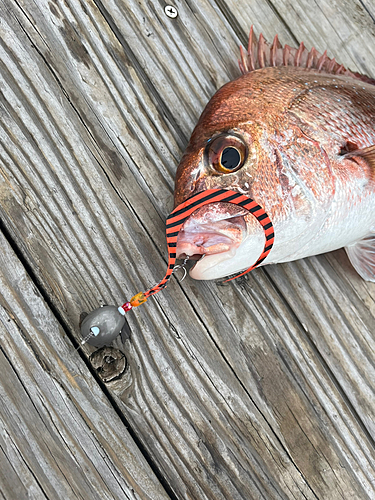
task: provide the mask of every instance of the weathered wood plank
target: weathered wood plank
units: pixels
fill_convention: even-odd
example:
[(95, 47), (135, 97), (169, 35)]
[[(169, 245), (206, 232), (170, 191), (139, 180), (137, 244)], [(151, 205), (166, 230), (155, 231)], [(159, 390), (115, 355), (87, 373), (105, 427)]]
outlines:
[(67, 340), (64, 332), (43, 300), (1, 233), (0, 234), (0, 370), (1, 374), (0, 393), (0, 490), (3, 498), (10, 499), (101, 499), (169, 499), (167, 495), (127, 431), (126, 427), (109, 403), (78, 354)]
[[(79, 312), (96, 306), (100, 300), (115, 303), (160, 279), (166, 266), (163, 219), (170, 210), (174, 168), (203, 105), (218, 86), (238, 74), (236, 63), (238, 41), (253, 22), (271, 39), (276, 27), (286, 44), (306, 33), (305, 41), (324, 51), (323, 42), (352, 68), (375, 70), (371, 48), (362, 47), (356, 20), (340, 11), (340, 6), (328, 2), (310, 5), (257, 2), (180, 2), (178, 20), (167, 19), (159, 2), (130, 2), (82, 3), (73, 2), (3, 3), (4, 21), (0, 27), (3, 85), (1, 91), (1, 217), (36, 278), (73, 332), (77, 327)], [(128, 318), (133, 333), (124, 346), (130, 365), (129, 378), (108, 384), (132, 427), (179, 498), (374, 498), (374, 475), (372, 363), (374, 351), (370, 334), (374, 320), (373, 287), (355, 277), (341, 251), (331, 255), (257, 271), (237, 284), (224, 286), (186, 281), (182, 287), (173, 282), (169, 289)], [(333, 11), (341, 24), (336, 32), (325, 29)], [(368, 20), (361, 26), (363, 39), (372, 34), (365, 9), (359, 13)], [(346, 8), (361, 9), (361, 4), (348, 0)], [(354, 60), (357, 53), (365, 54), (365, 62)], [(370, 371), (368, 380), (362, 368)]]

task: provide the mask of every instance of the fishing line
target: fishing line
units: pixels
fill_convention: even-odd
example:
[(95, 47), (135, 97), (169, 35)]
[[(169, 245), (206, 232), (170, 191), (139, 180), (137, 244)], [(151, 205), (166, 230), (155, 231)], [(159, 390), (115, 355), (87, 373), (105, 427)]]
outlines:
[(274, 241), (274, 230), (271, 220), (263, 208), (256, 202), (250, 198), (236, 191), (221, 189), (210, 189), (198, 193), (192, 196), (175, 208), (166, 220), (166, 236), (168, 252), (168, 264), (165, 276), (159, 283), (144, 292), (139, 292), (117, 309), (113, 306), (105, 306), (90, 313), (82, 322), (81, 331), (83, 341), (99, 347), (107, 344), (121, 332), (121, 328), (125, 323), (125, 319), (120, 317), (133, 308), (145, 303), (149, 297), (164, 289), (167, 285), (174, 271), (179, 267), (183, 267), (187, 262), (187, 258), (181, 266), (176, 266), (176, 251), (178, 235), (187, 219), (198, 209), (208, 204), (221, 202), (234, 204), (249, 211), (258, 221), (263, 229), (265, 237), (265, 243), (262, 253), (256, 262), (250, 268), (225, 281), (230, 281), (249, 272), (261, 264), (271, 251)]

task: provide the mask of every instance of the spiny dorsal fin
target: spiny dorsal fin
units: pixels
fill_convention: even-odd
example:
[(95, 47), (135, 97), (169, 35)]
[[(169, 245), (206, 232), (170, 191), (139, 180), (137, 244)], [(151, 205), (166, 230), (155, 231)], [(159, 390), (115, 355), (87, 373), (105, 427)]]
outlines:
[(321, 55), (314, 47), (308, 52), (303, 43), (296, 49), (286, 45), (283, 48), (276, 35), (271, 46), (260, 33), (258, 41), (251, 25), (247, 53), (241, 45), (240, 50), (240, 56), (239, 65), (242, 75), (258, 69), (273, 66), (291, 66), (317, 70), (326, 73), (336, 75), (344, 75), (359, 79), (368, 83), (375, 84), (375, 80), (359, 73), (354, 73), (327, 56), (327, 50)]

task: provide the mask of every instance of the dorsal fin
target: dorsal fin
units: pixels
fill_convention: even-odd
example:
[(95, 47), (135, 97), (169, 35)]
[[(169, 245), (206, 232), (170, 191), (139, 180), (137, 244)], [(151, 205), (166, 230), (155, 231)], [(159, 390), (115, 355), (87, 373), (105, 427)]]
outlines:
[(271, 46), (260, 33), (258, 41), (257, 39), (252, 26), (251, 26), (249, 38), (247, 53), (241, 45), (240, 50), (240, 56), (239, 65), (242, 75), (258, 69), (273, 66), (291, 66), (317, 70), (326, 73), (334, 75), (344, 75), (364, 81), (371, 84), (375, 84), (375, 80), (359, 73), (354, 73), (327, 56), (327, 50), (321, 55), (314, 47), (308, 52), (303, 43), (296, 49), (286, 45), (283, 48), (276, 35)]

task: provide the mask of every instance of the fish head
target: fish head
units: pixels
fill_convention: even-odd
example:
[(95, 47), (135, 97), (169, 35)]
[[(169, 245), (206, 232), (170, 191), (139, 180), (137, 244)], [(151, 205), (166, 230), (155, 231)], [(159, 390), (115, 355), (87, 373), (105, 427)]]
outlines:
[[(244, 96), (244, 89), (236, 79), (221, 88), (210, 101), (200, 118), (177, 170), (175, 186), (175, 207), (196, 193), (208, 189), (231, 189), (251, 197), (253, 174), (259, 163), (260, 152), (258, 136), (265, 130), (244, 109), (248, 110), (250, 94)], [(199, 262), (190, 270), (190, 276), (196, 279), (214, 279), (234, 273), (254, 264), (262, 252), (264, 245), (264, 232), (259, 223), (247, 210), (229, 203), (218, 202), (203, 206), (193, 213), (185, 223), (179, 235), (177, 245), (177, 258), (184, 258), (188, 255)]]
[[(275, 243), (265, 263), (293, 260), (293, 254), (303, 245), (308, 246), (309, 239), (316, 235), (324, 222), (334, 191), (333, 181), (327, 156), (315, 139), (310, 138), (296, 121), (293, 113), (288, 113), (289, 97), (295, 92), (296, 84), (292, 82), (284, 85), (282, 95), (279, 90), (279, 73), (273, 77), (274, 67), (244, 75), (222, 87), (213, 97), (201, 115), (177, 170), (175, 185), (175, 207), (196, 193), (209, 189), (223, 189), (234, 190), (251, 198), (264, 209), (272, 221), (275, 231)], [(265, 240), (263, 228), (254, 216), (240, 207), (219, 202), (203, 206), (191, 215), (182, 228), (178, 236), (176, 253), (178, 258), (189, 256), (199, 261), (190, 271), (190, 276), (196, 279), (216, 279), (248, 269), (257, 261), (263, 251)]]

